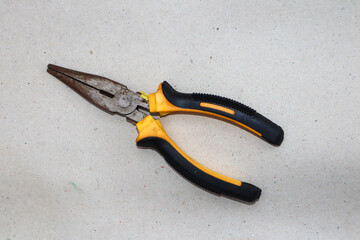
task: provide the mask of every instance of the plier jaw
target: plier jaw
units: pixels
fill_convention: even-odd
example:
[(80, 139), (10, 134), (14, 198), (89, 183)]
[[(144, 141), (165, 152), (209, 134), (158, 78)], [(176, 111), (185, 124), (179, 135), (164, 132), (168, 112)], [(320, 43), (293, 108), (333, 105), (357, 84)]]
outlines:
[(91, 103), (105, 111), (113, 114), (116, 113), (120, 115), (125, 116), (131, 121), (136, 122), (141, 121), (144, 116), (150, 114), (148, 111), (149, 107), (147, 99), (142, 98), (140, 93), (137, 93), (130, 90), (124, 85), (104, 77), (72, 70), (51, 64), (49, 64), (47, 70), (49, 73), (60, 80), (83, 97)]

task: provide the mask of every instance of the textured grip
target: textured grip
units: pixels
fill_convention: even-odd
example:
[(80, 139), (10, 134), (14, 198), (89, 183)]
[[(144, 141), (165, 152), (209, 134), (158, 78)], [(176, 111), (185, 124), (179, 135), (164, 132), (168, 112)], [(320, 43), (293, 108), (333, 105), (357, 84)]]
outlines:
[(219, 195), (223, 195), (249, 202), (255, 202), (260, 196), (261, 190), (255, 186), (220, 174), (209, 169), (194, 160), (184, 153), (170, 138), (166, 133), (160, 121), (161, 120), (155, 120), (151, 115), (146, 117), (136, 125), (139, 132), (139, 134), (136, 140), (138, 146), (153, 148), (159, 152), (174, 169), (191, 182), (207, 190)]
[(206, 102), (215, 104), (234, 109), (239, 111), (249, 116), (253, 116), (256, 112), (255, 110), (241, 103), (231, 99), (215, 95), (210, 94), (198, 93), (193, 93), (192, 96), (195, 101), (202, 102)]
[(218, 195), (223, 195), (234, 198), (244, 201), (249, 202), (254, 202), (260, 197), (261, 193), (261, 189), (253, 185), (248, 183), (242, 182), (240, 186), (224, 181), (213, 176), (203, 171), (192, 164), (188, 161), (168, 142), (163, 139), (155, 137), (150, 137), (141, 140), (137, 142), (138, 146), (146, 147), (150, 147), (158, 151), (173, 168), (184, 177), (191, 182), (198, 186)]
[(270, 143), (278, 146), (282, 143), (284, 136), (284, 132), (282, 128), (244, 104), (238, 102), (224, 97), (214, 95), (198, 93), (187, 94), (178, 92), (170, 86), (170, 84), (164, 81), (159, 88), (162, 91), (155, 94), (162, 94), (170, 104), (174, 106), (174, 107), (162, 105), (164, 101), (163, 101), (156, 106), (158, 109), (162, 109), (163, 112), (167, 112), (167, 108), (170, 108), (168, 112), (180, 111), (199, 112), (214, 115), (231, 121), (243, 127), (249, 131), (261, 137)]

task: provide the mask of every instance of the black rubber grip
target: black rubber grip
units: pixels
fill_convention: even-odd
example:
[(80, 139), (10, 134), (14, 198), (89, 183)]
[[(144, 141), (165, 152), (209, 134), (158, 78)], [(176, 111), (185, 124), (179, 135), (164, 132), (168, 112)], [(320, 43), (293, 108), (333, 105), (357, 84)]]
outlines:
[[(284, 136), (284, 132), (282, 128), (246, 105), (230, 99), (214, 95), (198, 93), (182, 93), (178, 92), (169, 85), (165, 80), (162, 84), (162, 90), (164, 95), (170, 103), (178, 107), (186, 109), (194, 109), (209, 112), (229, 118), (250, 128), (261, 134), (261, 137), (270, 143), (278, 146), (282, 143)], [(212, 108), (200, 106), (201, 103), (208, 103), (218, 105), (233, 110), (234, 114)]]
[(238, 186), (215, 177), (201, 170), (188, 161), (168, 142), (161, 138), (153, 137), (147, 137), (137, 142), (137, 145), (143, 147), (149, 147), (154, 149), (158, 151), (173, 168), (177, 171), (184, 177), (193, 183), (205, 189), (218, 195), (224, 195), (229, 197), (234, 198), (251, 203), (255, 201), (260, 197), (261, 193), (261, 189), (253, 185), (248, 183), (242, 182), (241, 186)]

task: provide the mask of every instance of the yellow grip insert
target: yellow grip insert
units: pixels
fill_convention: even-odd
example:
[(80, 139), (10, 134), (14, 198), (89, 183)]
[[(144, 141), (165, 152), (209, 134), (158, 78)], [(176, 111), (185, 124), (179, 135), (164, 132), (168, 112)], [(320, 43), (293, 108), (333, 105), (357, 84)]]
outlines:
[(231, 109), (226, 108), (218, 105), (209, 103), (201, 102), (200, 105), (202, 107), (215, 109), (221, 111), (234, 115), (235, 113), (235, 111)]
[[(150, 114), (141, 121), (136, 124), (139, 134), (135, 142), (137, 142), (145, 138), (152, 137), (161, 138), (167, 142), (190, 163), (202, 171), (214, 177), (238, 186), (241, 186), (242, 182), (238, 180), (225, 176), (210, 169), (202, 165), (194, 160), (190, 157), (177, 146), (166, 133), (160, 121), (161, 120), (155, 120)], [(150, 100), (151, 93), (149, 97)]]

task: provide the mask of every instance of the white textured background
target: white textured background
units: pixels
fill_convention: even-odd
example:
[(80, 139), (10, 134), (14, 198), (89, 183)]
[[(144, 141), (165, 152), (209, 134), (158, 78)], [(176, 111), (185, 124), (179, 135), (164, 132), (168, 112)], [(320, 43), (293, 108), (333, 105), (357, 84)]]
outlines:
[[(0, 239), (279, 239), (359, 239), (360, 231), (360, 6), (360, 1), (135, 1), (18, 1), (2, 0), (0, 7)], [(45, 72), (48, 63), (105, 76), (127, 85), (131, 89), (153, 93), (161, 81), (166, 80), (181, 92), (207, 92), (229, 97), (249, 105), (285, 129), (285, 140), (278, 149), (234, 126), (209, 118), (179, 115), (166, 117), (162, 121), (169, 135), (191, 156), (205, 165), (226, 175), (255, 184), (264, 190), (260, 200), (252, 206), (212, 195), (191, 185), (171, 169), (155, 151), (136, 148), (137, 129), (122, 118), (106, 114), (84, 100), (58, 80)]]

